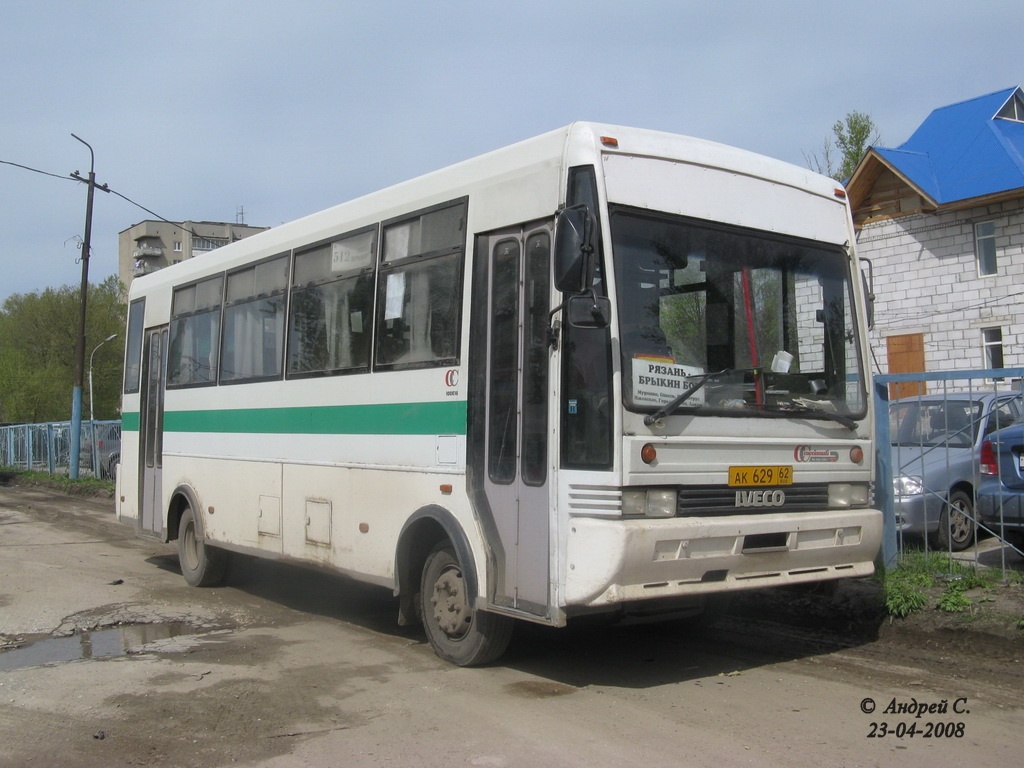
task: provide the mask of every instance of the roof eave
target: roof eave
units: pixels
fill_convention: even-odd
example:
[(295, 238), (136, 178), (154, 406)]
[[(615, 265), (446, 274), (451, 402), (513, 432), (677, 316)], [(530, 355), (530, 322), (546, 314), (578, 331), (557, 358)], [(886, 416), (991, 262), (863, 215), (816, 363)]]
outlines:
[(988, 205), (996, 204), (1012, 200), (1024, 198), (1024, 186), (1013, 189), (1005, 190), (969, 198), (965, 198), (946, 202), (936, 207), (936, 212), (944, 212), (961, 210)]
[(859, 163), (846, 186), (852, 210), (857, 210), (864, 202), (882, 171), (888, 170), (904, 183), (911, 187), (930, 207), (937, 208), (938, 204), (936, 200), (909, 177), (888, 161), (871, 146)]

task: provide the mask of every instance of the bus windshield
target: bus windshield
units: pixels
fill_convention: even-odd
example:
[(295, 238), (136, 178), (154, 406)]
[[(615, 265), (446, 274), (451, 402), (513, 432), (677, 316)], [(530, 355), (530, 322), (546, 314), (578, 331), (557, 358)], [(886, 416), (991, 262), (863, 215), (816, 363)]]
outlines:
[(864, 415), (866, 406), (863, 370), (857, 351), (857, 333), (848, 256), (842, 247), (622, 207), (613, 207), (610, 218), (617, 293), (624, 406), (631, 411), (653, 413), (671, 403), (673, 412), (713, 415), (816, 415), (826, 418)]

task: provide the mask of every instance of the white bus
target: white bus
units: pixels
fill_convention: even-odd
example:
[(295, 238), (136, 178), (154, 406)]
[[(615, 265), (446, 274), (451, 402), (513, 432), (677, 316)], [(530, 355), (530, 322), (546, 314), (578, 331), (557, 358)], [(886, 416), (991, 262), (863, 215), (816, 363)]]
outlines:
[(578, 123), (312, 215), (133, 281), (130, 292), (117, 515), (143, 535), (176, 542), (187, 583), (201, 587), (221, 582), (231, 552), (316, 564), (396, 592), (402, 623), (421, 621), (436, 654), (458, 665), (482, 665), (504, 652), (516, 619), (558, 626), (590, 613), (622, 617), (694, 613), (734, 590), (870, 575), (880, 546), (883, 516), (873, 503), (872, 405), (868, 395), (865, 303), (847, 200), (837, 183), (800, 168), (714, 143), (648, 130)]

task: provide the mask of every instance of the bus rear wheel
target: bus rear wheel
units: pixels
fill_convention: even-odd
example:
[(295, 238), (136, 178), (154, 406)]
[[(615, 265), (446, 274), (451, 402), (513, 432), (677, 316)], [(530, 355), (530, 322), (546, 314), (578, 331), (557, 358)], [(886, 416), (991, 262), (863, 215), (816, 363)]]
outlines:
[(189, 506), (184, 511), (180, 520), (177, 542), (180, 568), (187, 583), (194, 587), (206, 587), (220, 585), (224, 580), (229, 559), (229, 553), (218, 548), (207, 546), (199, 534), (193, 509)]
[(514, 622), (511, 618), (476, 610), (471, 607), (463, 569), (452, 547), (447, 541), (442, 541), (432, 550), (425, 562), (421, 582), (422, 618), (427, 637), (436, 654), (442, 659), (463, 667), (482, 665), (496, 659), (506, 650), (511, 638)]

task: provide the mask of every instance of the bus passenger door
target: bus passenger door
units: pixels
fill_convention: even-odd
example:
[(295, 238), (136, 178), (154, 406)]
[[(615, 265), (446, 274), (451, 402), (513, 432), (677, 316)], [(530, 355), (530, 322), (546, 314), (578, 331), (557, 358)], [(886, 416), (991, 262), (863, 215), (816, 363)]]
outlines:
[(492, 562), (488, 596), (496, 603), (541, 616), (548, 616), (551, 599), (550, 577), (549, 408), (549, 348), (546, 340), (550, 305), (551, 231), (547, 223), (482, 237), (478, 243), (478, 270), (486, 273), (486, 287), (480, 278), (474, 300), (477, 348), (486, 350), (471, 368), (470, 377), (480, 377), (477, 387), (485, 418), (476, 420), (477, 445), (482, 442), (483, 451), (471, 451), (471, 475), (482, 480), (483, 498), (477, 506), (485, 523), (493, 525), (489, 535)]
[(139, 492), (140, 525), (142, 533), (161, 534), (163, 526), (162, 491), (161, 479), (163, 430), (164, 382), (166, 367), (168, 330), (167, 326), (149, 329), (146, 334), (143, 362), (140, 411)]

